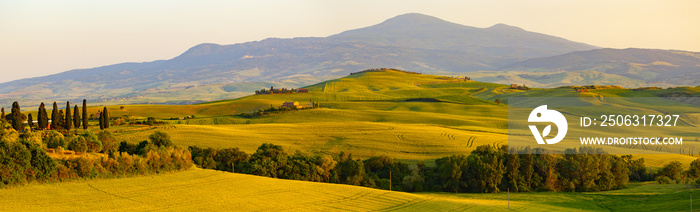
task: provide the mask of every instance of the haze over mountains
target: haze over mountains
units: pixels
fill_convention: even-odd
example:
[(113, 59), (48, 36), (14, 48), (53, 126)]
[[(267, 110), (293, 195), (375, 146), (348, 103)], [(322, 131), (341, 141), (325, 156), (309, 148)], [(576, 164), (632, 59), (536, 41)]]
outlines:
[[(141, 63), (125, 63), (89, 69), (74, 70), (48, 76), (18, 80), (0, 84), (0, 105), (16, 100), (27, 100), (29, 105), (48, 100), (77, 100), (85, 98), (95, 101), (121, 99), (129, 103), (167, 102), (172, 103), (240, 97), (263, 87), (275, 86), (298, 87), (345, 75), (365, 69), (387, 67), (432, 74), (453, 75), (470, 75), (474, 71), (498, 71), (490, 74), (474, 74), (475, 79), (504, 83), (527, 82), (546, 87), (550, 86), (607, 83), (591, 78), (577, 81), (569, 78), (557, 82), (552, 80), (522, 77), (522, 72), (539, 71), (553, 71), (560, 75), (564, 69), (571, 72), (592, 70), (602, 73), (598, 78), (614, 78), (628, 86), (638, 86), (655, 84), (668, 85), (698, 85), (699, 53), (674, 51), (633, 49), (621, 50), (592, 50), (597, 47), (501, 24), (486, 28), (478, 28), (460, 25), (422, 14), (404, 14), (369, 27), (347, 31), (327, 37), (281, 39), (271, 38), (259, 41), (228, 45), (202, 44), (193, 47), (173, 59)], [(687, 74), (695, 74), (687, 80)]]

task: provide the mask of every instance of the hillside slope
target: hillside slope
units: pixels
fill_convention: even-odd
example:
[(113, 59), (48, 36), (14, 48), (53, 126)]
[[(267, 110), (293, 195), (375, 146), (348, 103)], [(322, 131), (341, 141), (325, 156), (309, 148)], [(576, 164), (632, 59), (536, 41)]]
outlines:
[[(588, 84), (603, 85), (617, 85), (629, 87), (656, 86), (666, 87), (671, 86), (695, 86), (700, 85), (700, 53), (674, 50), (636, 49), (598, 49), (587, 51), (580, 51), (549, 57), (531, 59), (515, 63), (504, 67), (497, 78), (477, 77), (482, 80), (486, 80), (503, 83), (510, 83), (527, 84), (540, 87), (551, 87)], [(487, 73), (493, 77), (497, 73)]]
[[(429, 160), (455, 154), (467, 154), (480, 145), (502, 145), (508, 142), (508, 97), (678, 97), (700, 96), (700, 87), (684, 87), (669, 89), (634, 90), (615, 87), (600, 87), (580, 94), (570, 87), (524, 91), (510, 88), (506, 85), (472, 81), (439, 76), (387, 70), (378, 72), (365, 72), (308, 86), (309, 93), (252, 95), (232, 100), (225, 100), (194, 105), (174, 106), (130, 105), (123, 110), (110, 106), (110, 113), (114, 116), (128, 115), (145, 117), (152, 116), (168, 122), (173, 125), (136, 132), (125, 132), (120, 138), (135, 143), (147, 139), (153, 130), (163, 130), (171, 134), (176, 144), (186, 146), (193, 145), (220, 148), (238, 147), (247, 152), (254, 152), (259, 145), (266, 142), (278, 144), (295, 151), (331, 153), (348, 152), (361, 157), (378, 156), (384, 154), (403, 160), (412, 161)], [(244, 113), (252, 114), (268, 108), (275, 108), (288, 101), (296, 101), (305, 106), (309, 101), (321, 103), (322, 108), (265, 114), (247, 118), (236, 114)], [(688, 164), (697, 157), (686, 154), (645, 156), (649, 165), (656, 167), (661, 166), (673, 159)], [(654, 112), (648, 106), (631, 103), (614, 109)], [(666, 111), (700, 112), (695, 108), (684, 106), (679, 108), (656, 108)], [(700, 124), (697, 120), (692, 120), (693, 114), (681, 120), (691, 125)], [(683, 125), (676, 129), (690, 133), (697, 129)], [(195, 119), (169, 120), (173, 117), (183, 117), (195, 114)], [(579, 109), (573, 108), (570, 114), (579, 114)], [(693, 140), (696, 134), (689, 134), (688, 139)], [(494, 103), (499, 98), (504, 104)], [(646, 152), (638, 151), (629, 153), (642, 154)], [(690, 141), (689, 145), (700, 145)]]
[(102, 179), (76, 182), (45, 184), (34, 184), (0, 190), (0, 203), (6, 211), (130, 211), (160, 210), (177, 211), (373, 211), (572, 211), (658, 211), (683, 211), (689, 208), (688, 195), (697, 194), (697, 190), (687, 190), (683, 184), (630, 184), (628, 188), (614, 191), (579, 193), (553, 192), (478, 194), (431, 193), (409, 193), (388, 191), (355, 186), (278, 179), (200, 169), (189, 170), (189, 171), (119, 179)]
[[(314, 83), (369, 68), (392, 67), (426, 73), (442, 73), (460, 71), (492, 70), (516, 61), (543, 56), (551, 56), (573, 51), (588, 50), (596, 47), (547, 35), (530, 32), (518, 28), (502, 25), (486, 28), (475, 28), (452, 23), (437, 18), (419, 14), (405, 14), (388, 20), (381, 24), (362, 29), (352, 30), (328, 37), (295, 38), (285, 39), (271, 38), (259, 41), (228, 45), (210, 44), (200, 44), (172, 59), (141, 63), (124, 63), (88, 69), (74, 70), (48, 76), (14, 81), (0, 84), (1, 104), (9, 104), (10, 99), (35, 101), (48, 98), (59, 100), (78, 100), (85, 98), (93, 102), (104, 99), (122, 98), (135, 102), (164, 102), (158, 98), (146, 98), (165, 92), (176, 92), (194, 85), (217, 84), (234, 84), (245, 82), (279, 82), (291, 86)], [(219, 95), (189, 96), (194, 100), (210, 100), (221, 99)], [(251, 89), (234, 89), (226, 92), (251, 92)], [(206, 94), (211, 92), (199, 91)]]

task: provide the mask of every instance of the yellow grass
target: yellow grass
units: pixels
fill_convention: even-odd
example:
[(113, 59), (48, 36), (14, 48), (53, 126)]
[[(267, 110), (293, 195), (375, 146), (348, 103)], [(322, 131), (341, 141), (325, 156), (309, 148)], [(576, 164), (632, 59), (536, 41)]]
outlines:
[[(389, 211), (396, 210), (413, 211), (417, 210), (436, 211), (461, 210), (483, 206), (480, 202), (465, 201), (459, 198), (447, 198), (373, 189), (355, 186), (276, 179), (209, 170), (195, 169), (190, 171), (133, 178), (92, 180), (88, 181), (50, 184), (36, 184), (20, 187), (0, 190), (0, 203), (2, 210), (13, 211), (82, 211), (86, 210), (133, 211), (159, 210), (174, 211), (310, 211), (369, 211), (382, 210)], [(504, 204), (501, 200), (498, 204), (486, 202), (483, 207), (490, 208), (497, 206), (504, 209)]]
[[(399, 159), (412, 160), (427, 160), (457, 154), (468, 154), (478, 146), (486, 144), (505, 144), (507, 137), (503, 134), (474, 131), (460, 130), (433, 125), (419, 124), (405, 124), (362, 122), (318, 122), (310, 123), (266, 124), (236, 125), (176, 125), (156, 128), (171, 135), (173, 142), (177, 145), (185, 146), (196, 145), (202, 147), (224, 148), (237, 147), (246, 152), (252, 153), (263, 143), (271, 143), (283, 146), (290, 151), (302, 150), (308, 152), (316, 152), (337, 153), (341, 151), (349, 152), (362, 157), (376, 156), (385, 154)], [(120, 138), (127, 139), (131, 142), (146, 140), (148, 135), (152, 134), (154, 130), (150, 130), (121, 136)], [(467, 141), (473, 137), (473, 142)]]

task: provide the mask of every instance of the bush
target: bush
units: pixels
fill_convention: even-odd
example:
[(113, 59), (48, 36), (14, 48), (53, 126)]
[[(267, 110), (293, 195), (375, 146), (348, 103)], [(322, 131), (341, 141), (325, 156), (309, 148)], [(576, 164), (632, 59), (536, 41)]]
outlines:
[(169, 135), (165, 133), (160, 131), (156, 131), (155, 133), (149, 136), (149, 138), (153, 144), (159, 147), (162, 147), (160, 146), (166, 147), (173, 146), (173, 144), (171, 140)]
[(118, 148), (116, 137), (109, 131), (105, 130), (100, 132), (97, 136), (102, 145), (102, 152), (106, 153), (115, 152), (119, 149)]
[(3, 121), (0, 121), (0, 141), (13, 142), (17, 142), (19, 139), (19, 133), (13, 129), (11, 128), (6, 128), (7, 126), (7, 122)]
[(43, 141), (47, 146), (47, 148), (56, 148), (61, 147), (65, 148), (66, 146), (65, 137), (60, 133), (52, 130), (50, 131), (46, 131), (44, 132)]
[(117, 118), (114, 122), (114, 124), (112, 125), (117, 126), (124, 125), (126, 121), (124, 120), (126, 119), (121, 118)]
[(102, 142), (97, 138), (99, 137), (93, 133), (95, 132), (90, 131), (86, 131), (82, 133), (81, 136), (84, 137), (87, 143), (88, 151), (93, 152), (99, 152), (101, 151), (103, 147)]
[(26, 133), (22, 133), (19, 138), (20, 138), (21, 141), (35, 144), (39, 146), (39, 147), (43, 147), (44, 146), (42, 138), (43, 133), (41, 132), (24, 132)]
[(68, 149), (71, 150), (75, 151), (76, 153), (80, 152), (81, 153), (87, 152), (88, 150), (88, 145), (87, 141), (84, 137), (80, 136), (73, 136), (70, 140), (68, 144)]
[(655, 180), (660, 184), (670, 184), (672, 181), (669, 177), (665, 176), (657, 176)]

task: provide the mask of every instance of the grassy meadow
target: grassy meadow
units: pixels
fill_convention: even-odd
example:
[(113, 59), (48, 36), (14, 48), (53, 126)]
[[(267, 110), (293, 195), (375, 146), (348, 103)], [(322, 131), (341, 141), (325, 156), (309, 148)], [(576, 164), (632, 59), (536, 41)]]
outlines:
[[(577, 93), (571, 88), (535, 89), (528, 91), (509, 89), (508, 85), (478, 82), (439, 76), (411, 74), (389, 71), (357, 74), (308, 86), (309, 93), (256, 95), (191, 105), (119, 105), (107, 106), (111, 117), (126, 117), (141, 120), (152, 117), (169, 124), (152, 126), (138, 125), (111, 126), (109, 130), (114, 131), (118, 140), (133, 143), (145, 140), (155, 131), (163, 131), (170, 135), (175, 145), (221, 148), (239, 147), (243, 152), (252, 153), (264, 142), (280, 145), (290, 152), (297, 151), (336, 154), (342, 151), (364, 159), (373, 156), (386, 155), (411, 163), (426, 161), (430, 166), (434, 159), (456, 154), (468, 154), (480, 145), (504, 145), (508, 143), (508, 97), (578, 97), (655, 96), (666, 93), (698, 96), (700, 88), (680, 88), (638, 91), (616, 88), (597, 89), (587, 93)], [(0, 210), (132, 210), (246, 210), (280, 211), (284, 210), (359, 211), (379, 210), (384, 211), (459, 211), (466, 210), (489, 211), (508, 211), (508, 198), (506, 193), (488, 194), (404, 193), (353, 186), (274, 179), (194, 168), (189, 171), (130, 178), (93, 180), (74, 182), (30, 185), (0, 190)], [(653, 182), (629, 184), (627, 189), (590, 193), (562, 193), (542, 192), (510, 194), (510, 210), (519, 211), (628, 211), (651, 210), (678, 211), (689, 210), (687, 199), (691, 193), (700, 193), (681, 184), (660, 185)], [(646, 151), (635, 151), (635, 158), (644, 157), (647, 166), (658, 168), (672, 161), (680, 161), (686, 168), (699, 154), (650, 154)], [(271, 107), (277, 107), (288, 101), (297, 101), (303, 105), (310, 102), (319, 102), (322, 108), (292, 111), (253, 118), (244, 118), (236, 114), (251, 113)], [(700, 123), (700, 116), (691, 114), (684, 120), (684, 130), (691, 130)], [(104, 107), (88, 107), (88, 113), (95, 113)], [(652, 111), (641, 106), (628, 110), (637, 111)], [(668, 106), (667, 111), (683, 110)], [(91, 123), (91, 130), (97, 130), (96, 123)], [(496, 104), (495, 99), (501, 99), (504, 104)], [(59, 201), (56, 197), (75, 201)], [(181, 118), (194, 115), (192, 119)], [(65, 102), (58, 106), (65, 108)]]
[[(274, 143), (295, 151), (338, 153), (342, 151), (365, 157), (385, 154), (406, 161), (428, 160), (460, 153), (467, 154), (477, 146), (485, 144), (498, 145), (507, 143), (508, 123), (508, 106), (504, 104), (497, 105), (494, 100), (500, 99), (506, 104), (509, 97), (650, 97), (664, 93), (698, 95), (700, 88), (680, 88), (636, 91), (614, 87), (607, 87), (577, 94), (572, 88), (534, 89), (527, 91), (512, 89), (505, 85), (464, 80), (447, 77), (386, 71), (357, 74), (308, 86), (309, 93), (253, 95), (231, 100), (223, 100), (193, 105), (125, 105), (122, 110), (119, 105), (107, 106), (112, 117), (128, 116), (142, 119), (154, 117), (170, 124), (152, 127), (134, 126), (116, 126), (109, 128), (117, 131), (120, 139), (135, 143), (146, 139), (152, 131), (159, 130), (171, 134), (175, 143), (179, 145), (221, 148), (238, 147), (247, 152), (253, 152), (262, 143)], [(235, 115), (278, 106), (287, 101), (298, 101), (302, 105), (312, 102), (319, 102), (323, 108), (302, 110), (251, 118), (245, 118)], [(696, 159), (696, 154), (677, 154), (657, 155), (635, 150), (631, 152), (645, 157), (649, 166), (658, 167), (676, 159), (686, 165)], [(615, 108), (627, 108), (622, 114), (632, 111), (651, 113), (656, 111), (641, 104), (622, 103)], [(690, 113), (682, 130), (681, 134), (700, 124), (700, 119)], [(689, 107), (663, 107), (667, 111), (687, 110)], [(576, 107), (571, 110), (598, 113), (602, 111), (586, 111), (586, 107)], [(194, 119), (170, 120), (194, 115)], [(570, 104), (600, 104), (585, 102), (573, 102)], [(89, 110), (95, 112), (102, 107), (94, 107)], [(686, 143), (696, 146), (695, 141)]]
[[(408, 193), (374, 189), (355, 186), (277, 179), (195, 168), (188, 171), (127, 178), (90, 180), (63, 183), (41, 184), (33, 184), (0, 190), (0, 204), (3, 210), (14, 211), (78, 211), (87, 209), (105, 211), (136, 211), (157, 210), (180, 211), (190, 210), (263, 211), (468, 211), (653, 211), (690, 211), (690, 195), (700, 196), (700, 190), (686, 190), (682, 184), (632, 183), (627, 189), (612, 191), (588, 193), (555, 193), (551, 192), (478, 194), (430, 193)], [(700, 203), (694, 203), (693, 208), (700, 207)]]

